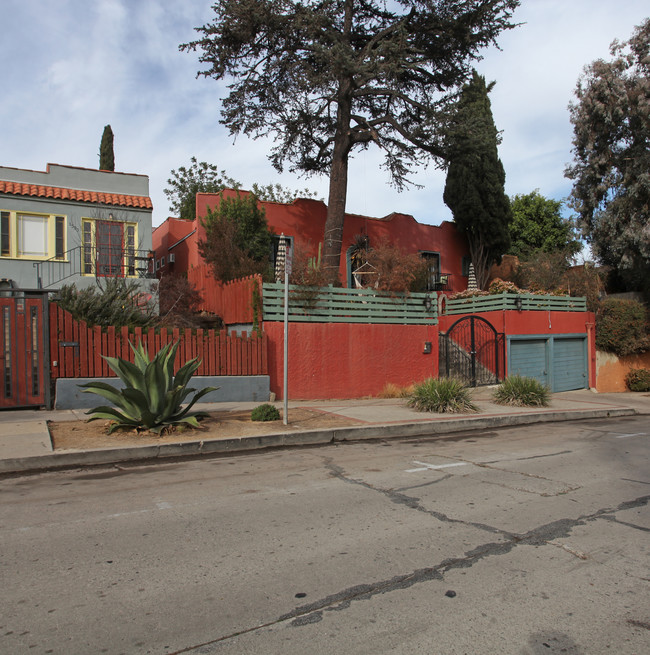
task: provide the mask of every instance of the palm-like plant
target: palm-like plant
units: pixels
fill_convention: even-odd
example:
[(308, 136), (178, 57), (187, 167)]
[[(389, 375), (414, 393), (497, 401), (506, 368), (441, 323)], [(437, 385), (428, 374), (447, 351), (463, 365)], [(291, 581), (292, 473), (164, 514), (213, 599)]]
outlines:
[(205, 412), (190, 412), (191, 407), (202, 397), (217, 388), (207, 387), (197, 392), (186, 407), (181, 407), (187, 396), (197, 390), (186, 387), (190, 379), (201, 363), (196, 357), (183, 365), (174, 376), (174, 365), (179, 342), (165, 345), (151, 361), (140, 342), (137, 348), (129, 344), (135, 355), (134, 364), (121, 358), (104, 357), (108, 365), (126, 386), (121, 390), (102, 382), (91, 382), (80, 386), (86, 392), (99, 394), (116, 406), (99, 406), (89, 410), (90, 420), (112, 419), (108, 434), (119, 428), (132, 428), (152, 431), (159, 434), (166, 427), (183, 424), (199, 428), (198, 419), (207, 416)]

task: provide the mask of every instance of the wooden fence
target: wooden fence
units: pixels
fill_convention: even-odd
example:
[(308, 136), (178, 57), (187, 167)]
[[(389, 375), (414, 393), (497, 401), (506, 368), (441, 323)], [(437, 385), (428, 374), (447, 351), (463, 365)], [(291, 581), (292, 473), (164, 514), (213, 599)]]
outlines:
[(562, 311), (583, 312), (587, 311), (586, 297), (577, 297), (530, 294), (518, 294), (505, 292), (497, 295), (477, 296), (467, 298), (447, 299), (445, 313), (449, 315), (476, 313), (491, 311), (502, 310), (542, 311), (548, 310), (553, 311)]
[(268, 375), (268, 347), (266, 335), (229, 336), (222, 332), (212, 330), (146, 329), (136, 328), (130, 332), (128, 328), (114, 328), (88, 327), (85, 322), (74, 320), (70, 313), (51, 303), (50, 308), (50, 354), (52, 378), (103, 377), (115, 376), (101, 356), (121, 357), (130, 361), (134, 359), (129, 343), (136, 345), (141, 342), (151, 357), (165, 344), (180, 341), (175, 366), (176, 371), (188, 360), (197, 357), (202, 361), (195, 375), (221, 376), (226, 375), (240, 376)]
[[(408, 295), (402, 294), (395, 295), (370, 289), (350, 289), (331, 287), (305, 287), (289, 285), (289, 321), (301, 322), (344, 323), (409, 324), (434, 324), (438, 323), (437, 312), (437, 294), (412, 293)], [(284, 283), (264, 283), (263, 288), (263, 320), (268, 321), (284, 321)]]
[[(220, 316), (225, 325), (250, 324), (254, 322), (254, 308), (253, 303), (255, 286), (261, 292), (261, 276), (255, 275), (223, 283), (214, 279), (207, 265), (202, 265), (188, 270), (188, 279), (201, 293), (203, 298), (200, 309)], [(261, 320), (261, 316), (257, 316), (258, 320)]]

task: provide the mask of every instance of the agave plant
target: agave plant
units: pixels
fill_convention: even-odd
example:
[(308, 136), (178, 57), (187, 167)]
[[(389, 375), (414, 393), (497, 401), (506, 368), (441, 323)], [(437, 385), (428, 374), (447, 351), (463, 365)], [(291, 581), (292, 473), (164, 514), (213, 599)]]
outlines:
[(196, 392), (186, 407), (181, 407), (188, 395), (197, 390), (187, 387), (188, 382), (200, 364), (197, 358), (190, 360), (174, 375), (174, 364), (179, 343), (165, 345), (151, 361), (140, 342), (137, 348), (129, 344), (135, 356), (134, 363), (120, 358), (104, 357), (108, 365), (126, 386), (121, 390), (102, 382), (91, 382), (80, 386), (86, 392), (99, 394), (116, 406), (98, 406), (85, 413), (93, 416), (88, 420), (109, 419), (113, 421), (109, 429), (109, 434), (119, 428), (147, 429), (158, 434), (166, 427), (183, 424), (198, 427), (198, 419), (207, 416), (205, 412), (190, 412), (191, 407), (202, 397), (218, 388), (208, 387)]

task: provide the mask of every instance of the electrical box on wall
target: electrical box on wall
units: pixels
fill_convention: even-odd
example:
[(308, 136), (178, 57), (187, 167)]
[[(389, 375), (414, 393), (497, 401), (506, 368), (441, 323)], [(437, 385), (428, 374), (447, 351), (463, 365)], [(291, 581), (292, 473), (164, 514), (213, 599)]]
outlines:
[(432, 343), (427, 341), (428, 342), (424, 342), (424, 346), (423, 353), (426, 354), (431, 354), (432, 350)]

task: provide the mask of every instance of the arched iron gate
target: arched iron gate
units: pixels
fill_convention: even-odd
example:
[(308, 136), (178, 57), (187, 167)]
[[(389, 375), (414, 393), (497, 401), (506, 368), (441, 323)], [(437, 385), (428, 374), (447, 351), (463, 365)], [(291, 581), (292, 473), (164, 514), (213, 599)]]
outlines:
[(439, 333), (439, 376), (459, 378), (469, 386), (474, 387), (499, 383), (504, 377), (505, 345), (505, 336), (497, 331), (487, 320), (479, 316), (466, 316), (455, 322), (445, 334)]

